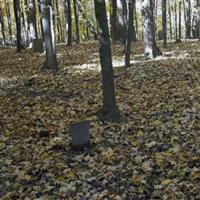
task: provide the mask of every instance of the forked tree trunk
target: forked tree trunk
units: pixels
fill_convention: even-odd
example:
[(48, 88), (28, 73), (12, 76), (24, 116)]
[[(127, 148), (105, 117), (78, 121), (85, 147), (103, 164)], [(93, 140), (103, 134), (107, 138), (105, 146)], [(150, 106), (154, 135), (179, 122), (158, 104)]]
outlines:
[(95, 13), (98, 26), (99, 34), (99, 48), (100, 58), (101, 68), (102, 78), (103, 98), (103, 109), (104, 119), (112, 121), (118, 121), (120, 117), (117, 109), (116, 102), (114, 85), (113, 72), (112, 62), (111, 51), (111, 47), (109, 33), (108, 23), (106, 13), (105, 0), (94, 0), (95, 8)]
[(142, 0), (141, 10), (142, 12), (142, 16), (143, 34), (144, 40), (145, 56), (148, 58), (153, 58), (162, 54), (158, 47), (157, 46), (155, 39), (155, 35), (154, 14), (154, 4), (153, 0)]
[(43, 36), (44, 37), (43, 39), (45, 44), (46, 60), (44, 64), (43, 69), (57, 71), (58, 69), (57, 59), (56, 54), (56, 45), (54, 29), (53, 24), (53, 17), (52, 8), (51, 4), (46, 5), (45, 2), (45, 0), (40, 0), (40, 3), (42, 15)]

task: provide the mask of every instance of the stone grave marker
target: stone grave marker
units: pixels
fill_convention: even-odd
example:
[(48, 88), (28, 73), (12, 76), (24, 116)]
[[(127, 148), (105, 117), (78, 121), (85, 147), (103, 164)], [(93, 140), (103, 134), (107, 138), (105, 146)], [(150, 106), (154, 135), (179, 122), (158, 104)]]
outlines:
[(33, 52), (37, 52), (42, 53), (44, 52), (43, 41), (43, 39), (34, 39), (33, 42)]
[(89, 148), (90, 146), (90, 125), (89, 121), (82, 121), (80, 122), (71, 124), (70, 129), (72, 137), (72, 149), (77, 150), (83, 150), (85, 148)]

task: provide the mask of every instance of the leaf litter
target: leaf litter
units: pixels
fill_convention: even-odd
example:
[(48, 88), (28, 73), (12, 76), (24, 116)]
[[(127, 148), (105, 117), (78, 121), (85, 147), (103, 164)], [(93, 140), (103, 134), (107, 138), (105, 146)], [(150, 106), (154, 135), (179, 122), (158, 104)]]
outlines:
[[(63, 45), (58, 47), (60, 72), (56, 74), (41, 73), (40, 69), (44, 60), (44, 55), (34, 54), (29, 50), (24, 51), (23, 54), (17, 54), (14, 49), (1, 49), (0, 58), (0, 75), (1, 79), (0, 98), (1, 117), (0, 124), (1, 129), (0, 140), (0, 193), (1, 199), (134, 199), (200, 199), (199, 191), (200, 187), (200, 123), (200, 60), (199, 43), (184, 42), (180, 44), (169, 44), (167, 51), (173, 52), (173, 56), (179, 56), (184, 50), (184, 59), (144, 60), (133, 64), (132, 68), (125, 69), (121, 67), (115, 69), (116, 96), (120, 112), (124, 116), (124, 121), (120, 123), (109, 123), (100, 121), (97, 114), (102, 105), (101, 78), (98, 70), (94, 70), (98, 63), (98, 51), (96, 43), (86, 43), (66, 49)], [(92, 148), (81, 152), (73, 152), (70, 145), (71, 141), (69, 130), (70, 123), (82, 120), (91, 120)], [(113, 59), (123, 60), (122, 49), (119, 45), (113, 45)], [(135, 55), (142, 54), (142, 47), (141, 43), (135, 43), (133, 60), (142, 59)], [(73, 67), (91, 63), (95, 66), (92, 70), (84, 68)]]

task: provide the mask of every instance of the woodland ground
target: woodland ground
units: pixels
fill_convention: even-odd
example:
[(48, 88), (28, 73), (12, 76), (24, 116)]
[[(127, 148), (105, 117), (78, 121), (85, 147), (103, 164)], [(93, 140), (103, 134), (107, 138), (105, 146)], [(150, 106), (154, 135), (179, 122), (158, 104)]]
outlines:
[[(170, 42), (167, 49), (162, 49), (164, 56), (153, 60), (145, 60), (142, 56), (143, 48), (140, 43), (134, 44), (133, 66), (127, 69), (123, 67), (115, 68), (116, 97), (119, 109), (125, 121), (118, 123), (109, 123), (99, 121), (97, 113), (102, 105), (101, 84), (98, 54), (98, 45), (94, 43), (86, 43), (68, 48), (58, 45), (58, 54), (60, 70), (58, 74), (41, 73), (41, 67), (44, 60), (44, 55), (34, 54), (30, 50), (26, 50), (21, 54), (17, 54), (14, 49), (0, 48), (0, 55), (0, 120), (0, 193), (1, 199), (74, 199), (92, 199), (136, 200), (143, 199), (179, 199), (183, 200), (200, 199), (200, 61), (200, 43), (196, 41), (177, 43)], [(73, 152), (70, 146), (69, 123), (86, 119), (91, 120), (92, 148), (83, 152)], [(114, 65), (121, 65), (123, 49), (118, 45), (113, 45), (113, 55)]]

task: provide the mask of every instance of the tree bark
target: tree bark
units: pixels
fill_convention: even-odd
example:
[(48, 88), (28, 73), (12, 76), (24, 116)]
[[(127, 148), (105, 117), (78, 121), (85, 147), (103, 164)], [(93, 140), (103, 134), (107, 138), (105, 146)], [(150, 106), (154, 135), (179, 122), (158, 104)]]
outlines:
[(142, 11), (142, 16), (143, 34), (144, 40), (145, 56), (148, 58), (153, 58), (162, 54), (158, 47), (157, 46), (155, 39), (155, 27), (154, 22), (155, 24), (154, 17), (154, 4), (153, 0), (142, 0)]
[(78, 4), (77, 0), (73, 0), (74, 11), (75, 25), (76, 30), (75, 28), (76, 32), (76, 39), (75, 40), (78, 45), (80, 42), (80, 37), (79, 33), (80, 35), (79, 30), (79, 21), (78, 16), (79, 18), (78, 13)]
[(166, 0), (162, 0), (162, 32), (164, 40), (164, 45), (165, 49), (167, 45), (167, 22), (166, 11), (167, 3), (166, 5)]
[(169, 23), (170, 34), (170, 38), (171, 40), (173, 36), (172, 31), (172, 21), (171, 8), (170, 0), (168, 0), (168, 9)]
[(112, 62), (111, 51), (111, 47), (109, 35), (109, 31), (107, 18), (106, 13), (105, 0), (94, 0), (95, 8), (95, 13), (97, 21), (99, 33), (99, 48), (100, 58), (101, 68), (102, 78), (103, 98), (103, 109), (104, 119), (111, 121), (118, 121), (120, 117), (117, 109), (116, 102), (114, 85), (113, 72)]
[(112, 0), (112, 4), (113, 8), (112, 7), (113, 13), (112, 12), (113, 20), (112, 18), (113, 26), (113, 40), (115, 41), (119, 41), (123, 44), (125, 44), (126, 33), (127, 19), (127, 7), (126, 0)]
[(175, 17), (175, 41), (179, 40), (178, 39), (178, 33), (177, 20), (177, 5), (175, 0), (174, 2), (174, 7), (175, 15), (174, 13)]
[(6, 42), (5, 29), (4, 19), (2, 7), (0, 7), (0, 19), (1, 27), (1, 31), (3, 38), (3, 46), (4, 46)]
[(37, 32), (37, 28), (36, 15), (36, 7), (35, 0), (29, 0), (28, 4), (29, 10), (29, 18), (28, 16), (29, 21), (29, 25), (30, 37), (31, 41), (32, 41), (37, 38), (38, 38)]
[(54, 29), (53, 24), (53, 18), (52, 7), (50, 3), (46, 4), (45, 5), (45, 0), (40, 0), (41, 11), (42, 13), (42, 18), (43, 34), (44, 38), (43, 38), (45, 45), (46, 59), (43, 69), (48, 70), (57, 71), (58, 69), (57, 59), (56, 54), (56, 45)]
[(21, 38), (21, 17), (20, 4), (20, 0), (14, 0), (13, 4), (14, 8), (14, 13), (15, 17), (16, 27), (17, 35), (16, 33), (17, 43), (17, 52), (21, 53), (20, 52), (22, 51)]
[(186, 39), (191, 39), (191, 0), (185, 0), (184, 3), (184, 9), (185, 17), (184, 15), (185, 21), (185, 25), (186, 35)]
[(181, 40), (182, 38), (182, 29), (181, 25), (182, 13), (182, 4), (180, 0), (179, 5), (179, 38), (178, 38), (180, 43)]
[(128, 0), (128, 21), (127, 34), (126, 38), (125, 53), (125, 65), (126, 67), (130, 67), (130, 63), (131, 47), (131, 43), (133, 36), (133, 17), (134, 1), (132, 0)]
[(9, 33), (10, 41), (12, 44), (12, 25), (11, 20), (12, 22), (11, 18), (10, 7), (9, 0), (7, 3), (7, 0), (5, 0), (6, 13), (7, 17), (7, 22)]
[(57, 35), (59, 43), (60, 42), (61, 42), (63, 38), (63, 33), (61, 19), (60, 13), (59, 9), (58, 0), (56, 0), (55, 3), (56, 17), (57, 21), (56, 19), (57, 23), (57, 31), (58, 35)]
[(64, 0), (64, 6), (65, 18), (65, 22), (66, 38), (66, 46), (71, 46), (72, 42), (72, 26), (71, 11), (71, 1), (69, 0)]

